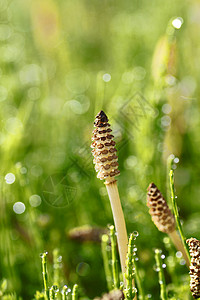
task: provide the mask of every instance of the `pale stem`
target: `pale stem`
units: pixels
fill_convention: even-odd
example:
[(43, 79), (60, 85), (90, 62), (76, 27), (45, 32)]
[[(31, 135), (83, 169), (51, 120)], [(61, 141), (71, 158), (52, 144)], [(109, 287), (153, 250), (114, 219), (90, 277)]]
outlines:
[[(126, 226), (124, 216), (118, 191), (117, 182), (115, 181), (113, 182), (105, 182), (107, 190), (111, 205), (114, 220), (116, 233), (117, 233), (117, 238), (119, 253), (121, 266), (123, 277), (124, 284), (126, 287), (125, 271), (126, 273), (126, 257), (128, 249), (128, 240)], [(138, 299), (135, 295), (134, 300)]]
[(190, 262), (184, 246), (182, 241), (176, 230), (174, 230), (174, 231), (168, 234), (169, 235), (177, 250), (181, 252), (183, 256), (183, 257), (185, 260), (188, 267), (190, 266)]

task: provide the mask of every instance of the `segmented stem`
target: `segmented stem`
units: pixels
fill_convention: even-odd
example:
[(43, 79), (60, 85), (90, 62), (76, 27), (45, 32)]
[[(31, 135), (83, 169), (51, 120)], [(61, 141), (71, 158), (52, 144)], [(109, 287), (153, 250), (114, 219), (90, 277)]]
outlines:
[(112, 262), (112, 268), (113, 278), (114, 288), (119, 289), (120, 285), (119, 277), (118, 264), (117, 254), (116, 247), (116, 239), (114, 227), (113, 225), (109, 227), (110, 231), (111, 246)]
[(64, 285), (61, 292), (62, 296), (62, 300), (66, 300), (66, 293), (68, 288), (67, 285)]
[(157, 249), (156, 248), (155, 252), (156, 268), (158, 272), (160, 288), (160, 296), (162, 300), (167, 300), (166, 284), (163, 270), (162, 265), (161, 256), (160, 258), (161, 250)]
[(127, 283), (126, 287), (124, 291), (126, 300), (131, 300), (134, 298), (135, 294), (135, 289), (133, 285), (134, 273), (134, 239), (135, 241), (134, 236), (132, 233), (129, 238), (128, 249), (126, 264), (126, 272), (125, 276)]
[(59, 273), (60, 268), (59, 255), (59, 251), (58, 249), (54, 249), (53, 252), (53, 285), (57, 285), (57, 286), (59, 285), (60, 277), (60, 271)]
[(78, 300), (78, 286), (76, 283), (73, 287), (72, 292), (72, 300)]
[(145, 294), (144, 289), (142, 284), (142, 280), (141, 280), (138, 270), (137, 263), (134, 258), (135, 275), (135, 277), (137, 285), (139, 297), (140, 300), (145, 300)]
[(186, 253), (186, 258), (187, 256), (189, 263), (190, 261), (190, 257), (189, 252), (184, 235), (182, 228), (182, 227), (179, 216), (177, 204), (175, 195), (174, 178), (174, 171), (172, 170), (170, 170), (170, 187), (171, 193), (172, 205), (176, 221), (177, 225), (180, 235), (184, 248), (184, 249)]
[(109, 238), (107, 234), (103, 234), (102, 236), (101, 247), (103, 259), (104, 267), (106, 278), (108, 290), (111, 291), (112, 289), (112, 273), (109, 264), (108, 249), (107, 251)]
[(45, 300), (49, 299), (48, 298), (49, 293), (48, 292), (48, 281), (47, 266), (47, 252), (44, 252), (41, 257), (42, 259), (42, 272), (43, 278), (44, 288)]

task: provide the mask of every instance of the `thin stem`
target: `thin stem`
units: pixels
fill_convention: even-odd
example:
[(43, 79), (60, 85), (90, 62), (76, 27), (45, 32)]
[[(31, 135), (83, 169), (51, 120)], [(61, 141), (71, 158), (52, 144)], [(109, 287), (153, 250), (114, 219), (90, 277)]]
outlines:
[(116, 239), (115, 232), (113, 224), (109, 229), (110, 229), (111, 248), (112, 258), (112, 270), (113, 276), (114, 288), (119, 289), (120, 285), (119, 275), (118, 266), (118, 262), (116, 248)]
[(44, 252), (41, 257), (42, 259), (42, 273), (43, 277), (44, 289), (45, 300), (48, 300), (48, 281), (47, 266), (47, 252)]
[(158, 249), (156, 249), (155, 252), (156, 268), (158, 272), (160, 288), (160, 296), (162, 300), (167, 300), (166, 284), (163, 270), (162, 265), (160, 254), (162, 252)]
[(103, 234), (102, 237), (101, 243), (101, 247), (103, 259), (104, 267), (106, 278), (108, 290), (111, 291), (112, 289), (112, 273), (110, 269), (108, 253), (108, 244), (109, 238), (107, 234)]
[(168, 156), (167, 161), (167, 171), (166, 182), (167, 198), (167, 204), (168, 202), (170, 209), (172, 205), (171, 200), (170, 182), (170, 179), (169, 174), (171, 169), (172, 171), (172, 167), (174, 160), (175, 156), (172, 154)]
[(78, 286), (76, 283), (73, 287), (72, 292), (72, 300), (78, 300)]
[(54, 300), (54, 287), (52, 286), (49, 291), (49, 298), (50, 300)]
[(190, 263), (190, 257), (188, 248), (186, 242), (186, 240), (183, 233), (182, 227), (179, 216), (178, 209), (176, 201), (175, 193), (174, 180), (174, 171), (172, 170), (170, 170), (170, 186), (172, 202), (173, 209), (175, 217), (177, 224), (177, 225), (180, 235), (185, 251), (189, 261)]
[(172, 241), (178, 251), (181, 251), (182, 254), (184, 259), (185, 259), (186, 263), (189, 268), (190, 265), (190, 261), (187, 254), (186, 250), (185, 250), (183, 242), (180, 236), (175, 229), (174, 231), (168, 234)]
[(126, 256), (128, 248), (128, 241), (126, 227), (125, 221), (121, 204), (120, 200), (116, 180), (115, 182), (107, 183), (106, 186), (110, 201), (114, 220), (117, 237), (118, 246), (122, 272), (125, 286), (126, 284), (125, 276), (126, 268), (126, 263), (125, 265), (126, 260)]
[(131, 234), (129, 238), (128, 249), (126, 264), (127, 267), (125, 276), (127, 281), (127, 284), (125, 290), (124, 289), (125, 295), (125, 299), (127, 300), (131, 300), (134, 298), (135, 294), (135, 289), (133, 285), (134, 273), (134, 254), (135, 256), (134, 249), (134, 241), (135, 239), (133, 234)]
[(66, 300), (66, 293), (68, 288), (67, 285), (64, 285), (61, 292), (62, 296), (62, 300)]
[(57, 285), (58, 287), (59, 283), (60, 275), (59, 269), (60, 271), (60, 262), (59, 251), (58, 249), (54, 249), (53, 252), (53, 285)]
[(139, 297), (140, 300), (145, 300), (145, 294), (141, 279), (139, 274), (137, 264), (134, 258), (135, 275), (135, 277), (137, 285)]

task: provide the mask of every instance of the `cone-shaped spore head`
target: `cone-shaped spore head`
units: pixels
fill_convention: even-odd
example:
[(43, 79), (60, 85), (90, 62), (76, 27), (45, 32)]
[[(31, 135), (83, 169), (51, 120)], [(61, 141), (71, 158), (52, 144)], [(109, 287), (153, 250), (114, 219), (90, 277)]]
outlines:
[(188, 243), (189, 247), (190, 254), (191, 258), (190, 273), (190, 288), (193, 298), (196, 299), (200, 298), (200, 241), (195, 238), (191, 238), (186, 241)]
[(106, 114), (101, 110), (97, 115), (94, 122), (94, 126), (95, 128), (93, 132), (92, 141), (93, 141), (91, 146), (93, 149), (92, 151), (94, 158), (95, 169), (98, 173), (97, 177), (101, 179), (101, 180), (105, 179), (107, 184), (108, 183), (115, 181), (115, 176), (117, 176), (121, 173), (118, 169), (118, 158), (116, 154), (117, 151), (115, 147), (116, 142), (112, 139), (115, 137), (111, 134), (112, 130), (108, 122), (108, 118)]
[(166, 201), (163, 196), (154, 183), (151, 183), (148, 188), (147, 191), (147, 205), (150, 209), (149, 212), (152, 218), (152, 220), (159, 230), (166, 233), (170, 233), (174, 231), (175, 229), (175, 219), (171, 211), (168, 206)]

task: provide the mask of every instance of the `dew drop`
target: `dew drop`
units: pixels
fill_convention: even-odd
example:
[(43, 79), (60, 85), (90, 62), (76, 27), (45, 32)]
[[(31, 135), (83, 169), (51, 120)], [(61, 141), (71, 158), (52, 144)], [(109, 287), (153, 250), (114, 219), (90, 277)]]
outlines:
[(177, 156), (174, 160), (174, 163), (179, 163), (179, 158)]
[(134, 258), (135, 261), (139, 261), (139, 258), (137, 257)]
[(59, 256), (57, 259), (58, 262), (62, 262), (62, 256)]
[(158, 268), (157, 265), (154, 265), (153, 267), (154, 271), (159, 272), (160, 270), (159, 266)]
[(180, 17), (177, 18), (172, 21), (172, 23), (173, 27), (177, 29), (180, 29), (183, 23), (183, 19)]

